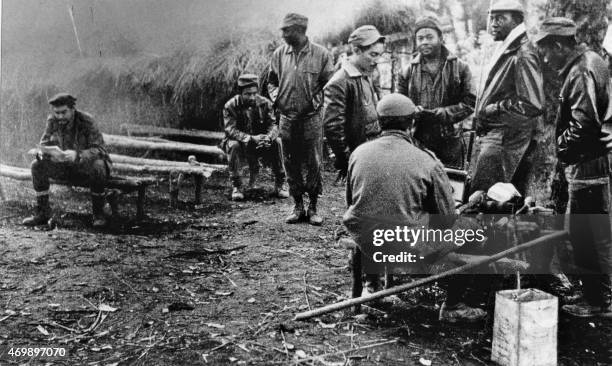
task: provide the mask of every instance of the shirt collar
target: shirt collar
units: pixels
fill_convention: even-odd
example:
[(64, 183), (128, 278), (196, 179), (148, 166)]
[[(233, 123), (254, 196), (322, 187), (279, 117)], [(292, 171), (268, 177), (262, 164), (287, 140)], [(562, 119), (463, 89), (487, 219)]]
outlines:
[(359, 71), (349, 60), (342, 65), (342, 67), (348, 75), (349, 77), (354, 78), (359, 77), (363, 75), (361, 71)]
[(580, 57), (588, 50), (586, 46), (582, 45), (580, 45), (569, 55), (568, 55), (566, 64), (563, 66), (559, 72), (559, 75), (564, 78), (566, 77), (569, 72), (570, 69), (577, 60)]

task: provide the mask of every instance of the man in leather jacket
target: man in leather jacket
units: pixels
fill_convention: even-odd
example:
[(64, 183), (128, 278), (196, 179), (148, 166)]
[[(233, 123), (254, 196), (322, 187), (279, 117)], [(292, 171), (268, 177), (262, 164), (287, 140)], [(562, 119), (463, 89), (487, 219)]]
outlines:
[(334, 75), (324, 88), (325, 99), (324, 128), (327, 141), (335, 155), (335, 164), (339, 172), (339, 177), (345, 177), (348, 167), (349, 156), (354, 149), (361, 144), (379, 135), (381, 130), (378, 121), (376, 106), (378, 99), (372, 80), (372, 73), (377, 66), (378, 60), (384, 51), (384, 39), (374, 26), (366, 25), (358, 28), (351, 33), (348, 41), (352, 48), (353, 52), (351, 56)]
[(497, 182), (513, 183), (520, 193), (525, 194), (527, 179), (532, 169), (528, 157), (535, 147), (534, 137), (539, 116), (543, 114), (544, 97), (543, 88), (543, 78), (537, 53), (527, 36), (522, 5), (516, 0), (498, 0), (493, 2), (490, 11), (491, 33), (496, 41), (503, 41), (494, 52), (481, 80), (475, 110), (475, 130), (479, 137), (477, 145), (478, 155), (472, 177), (471, 191), (482, 190), (486, 191)]
[(576, 42), (576, 25), (572, 20), (565, 18), (551, 18), (544, 21), (536, 40), (543, 53), (545, 62), (558, 72), (563, 81), (560, 93), (560, 104), (557, 116), (558, 159), (566, 165), (566, 175), (569, 185), (569, 230), (575, 262), (580, 272), (587, 273), (580, 276), (583, 286), (584, 302), (577, 304), (563, 306), (563, 310), (575, 316), (582, 317), (601, 316), (612, 317), (612, 245), (610, 211), (610, 168), (607, 150), (601, 140), (606, 134), (603, 129), (612, 125), (611, 83), (607, 64), (599, 55)]

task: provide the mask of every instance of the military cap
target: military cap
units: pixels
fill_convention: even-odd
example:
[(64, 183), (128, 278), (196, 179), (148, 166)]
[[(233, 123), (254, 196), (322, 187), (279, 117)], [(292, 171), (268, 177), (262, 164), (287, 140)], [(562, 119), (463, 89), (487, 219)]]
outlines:
[(394, 93), (383, 96), (378, 103), (376, 108), (377, 112), (380, 117), (398, 117), (409, 116), (415, 113), (415, 105), (411, 99), (402, 94), (397, 93)]
[(252, 86), (258, 86), (258, 76), (253, 74), (243, 74), (238, 77), (237, 84), (237, 86), (241, 89), (246, 88)]
[(516, 0), (493, 0), (493, 1), (489, 10), (489, 13), (498, 12), (518, 12), (524, 14), (525, 11), (523, 6), (520, 1)]
[(64, 92), (62, 92), (55, 95), (48, 100), (48, 103), (53, 106), (61, 106), (65, 105), (70, 107), (74, 106), (75, 103), (77, 99), (68, 93)]
[(357, 46), (369, 46), (380, 41), (385, 42), (385, 37), (381, 35), (375, 26), (371, 25), (365, 25), (359, 27), (353, 31), (350, 35), (348, 39), (348, 43)]
[(284, 18), (281, 24), (280, 28), (282, 29), (290, 27), (296, 25), (301, 26), (307, 28), (308, 24), (308, 18), (305, 16), (300, 14), (294, 13), (288, 13)]
[(417, 32), (422, 29), (427, 28), (433, 29), (437, 31), (441, 36), (442, 34), (442, 29), (438, 19), (432, 16), (424, 16), (416, 20), (414, 34), (416, 35)]
[(568, 18), (562, 17), (552, 17), (544, 20), (540, 28), (539, 32), (534, 38), (534, 42), (538, 43), (548, 36), (575, 36), (577, 29), (576, 25), (574, 21)]

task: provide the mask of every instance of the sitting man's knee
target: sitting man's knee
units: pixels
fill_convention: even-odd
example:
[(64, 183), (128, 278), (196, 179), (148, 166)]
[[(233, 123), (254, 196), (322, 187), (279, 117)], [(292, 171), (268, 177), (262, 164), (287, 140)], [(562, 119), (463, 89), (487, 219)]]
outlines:
[(239, 141), (233, 140), (229, 140), (227, 143), (227, 147), (228, 153), (231, 153), (239, 150), (241, 146)]
[(105, 161), (101, 159), (97, 159), (93, 161), (92, 161), (90, 165), (89, 166), (89, 175), (94, 179), (100, 179), (104, 180), (108, 179), (108, 171), (107, 166)]

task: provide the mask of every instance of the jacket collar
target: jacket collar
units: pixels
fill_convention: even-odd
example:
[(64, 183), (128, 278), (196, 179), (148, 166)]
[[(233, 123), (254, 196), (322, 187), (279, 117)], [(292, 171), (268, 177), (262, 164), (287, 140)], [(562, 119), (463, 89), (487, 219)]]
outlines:
[[(441, 51), (441, 56), (442, 58), (446, 58), (447, 61), (451, 61), (458, 58), (456, 56), (452, 54), (451, 54), (449, 50), (443, 45), (442, 44)], [(414, 64), (412, 65), (418, 64), (421, 62), (422, 56), (420, 52), (417, 52), (409, 63)]]
[[(301, 53), (307, 53), (310, 51), (311, 47), (311, 43), (307, 37), (306, 39), (306, 43), (303, 48), (298, 52)], [(294, 49), (292, 46), (288, 45), (287, 46), (285, 53), (287, 54), (291, 54), (294, 53)]]
[(565, 79), (571, 68), (584, 53), (588, 51), (588, 49), (585, 45), (581, 44), (576, 47), (576, 48), (571, 54), (567, 56), (567, 60), (568, 60), (564, 66), (563, 66), (559, 72), (560, 76)]
[(500, 44), (500, 54), (505, 54), (511, 52), (515, 50), (521, 46), (523, 42), (523, 37), (526, 37), (526, 32), (527, 32), (525, 24), (521, 23), (510, 32), (504, 41)]
[(349, 77), (353, 78), (357, 78), (363, 76), (362, 72), (349, 61), (347, 61), (342, 65), (342, 69), (347, 73)]

